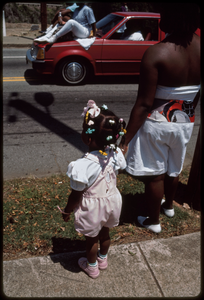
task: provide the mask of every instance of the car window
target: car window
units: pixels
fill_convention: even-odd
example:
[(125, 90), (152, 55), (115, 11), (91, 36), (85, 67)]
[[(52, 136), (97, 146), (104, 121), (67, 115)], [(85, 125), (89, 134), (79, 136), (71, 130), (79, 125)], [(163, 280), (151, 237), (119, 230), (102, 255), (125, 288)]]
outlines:
[(108, 15), (96, 23), (96, 27), (98, 31), (99, 31), (104, 35), (108, 32), (120, 22), (123, 18), (123, 17), (117, 15), (111, 14)]
[(122, 40), (145, 41), (158, 41), (158, 19), (145, 19), (131, 18), (111, 35), (109, 39)]

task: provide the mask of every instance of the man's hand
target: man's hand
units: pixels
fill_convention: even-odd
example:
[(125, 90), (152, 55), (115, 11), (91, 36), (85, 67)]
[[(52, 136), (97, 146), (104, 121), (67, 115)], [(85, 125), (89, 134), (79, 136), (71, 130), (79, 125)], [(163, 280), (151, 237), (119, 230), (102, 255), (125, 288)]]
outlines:
[(120, 143), (119, 147), (121, 150), (124, 156), (125, 156), (126, 152), (127, 154), (128, 149), (128, 145), (127, 145)]

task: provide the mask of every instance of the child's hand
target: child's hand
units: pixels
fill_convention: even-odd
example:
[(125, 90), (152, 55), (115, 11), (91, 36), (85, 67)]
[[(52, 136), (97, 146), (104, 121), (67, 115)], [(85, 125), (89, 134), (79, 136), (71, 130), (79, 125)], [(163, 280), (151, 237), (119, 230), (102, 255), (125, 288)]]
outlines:
[(65, 212), (65, 209), (61, 210), (62, 209), (58, 206), (57, 206), (59, 210), (62, 214), (62, 216), (65, 222), (68, 222), (70, 219), (71, 212), (69, 213)]
[(64, 221), (67, 222), (71, 219), (70, 218), (71, 213), (64, 214), (63, 212), (62, 216)]

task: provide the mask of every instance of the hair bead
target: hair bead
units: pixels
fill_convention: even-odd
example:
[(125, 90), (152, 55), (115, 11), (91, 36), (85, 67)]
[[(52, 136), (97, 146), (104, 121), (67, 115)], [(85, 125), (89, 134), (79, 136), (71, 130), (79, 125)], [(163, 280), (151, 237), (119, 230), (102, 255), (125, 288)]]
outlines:
[(108, 110), (108, 106), (104, 104), (100, 107), (103, 108), (101, 109)]
[(96, 130), (94, 129), (88, 128), (86, 132), (86, 134), (91, 134)]
[(107, 136), (106, 139), (108, 141), (114, 138), (111, 136)]

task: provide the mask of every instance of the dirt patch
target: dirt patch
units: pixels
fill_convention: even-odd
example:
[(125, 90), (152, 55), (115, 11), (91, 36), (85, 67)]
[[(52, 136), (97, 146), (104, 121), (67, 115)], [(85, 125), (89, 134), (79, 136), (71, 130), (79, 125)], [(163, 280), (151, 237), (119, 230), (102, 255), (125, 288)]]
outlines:
[[(39, 24), (21, 23), (6, 23), (6, 36), (22, 36), (26, 37), (35, 38), (35, 37), (40, 35), (39, 31), (41, 30), (41, 25)], [(32, 29), (33, 26), (38, 26), (39, 29), (33, 30)]]

